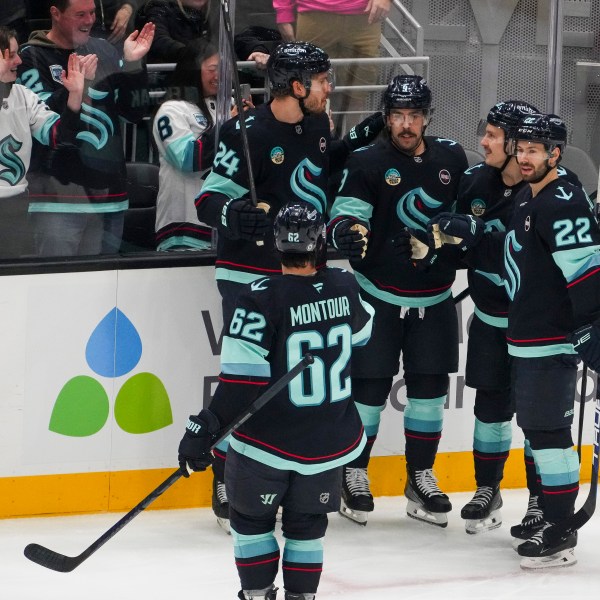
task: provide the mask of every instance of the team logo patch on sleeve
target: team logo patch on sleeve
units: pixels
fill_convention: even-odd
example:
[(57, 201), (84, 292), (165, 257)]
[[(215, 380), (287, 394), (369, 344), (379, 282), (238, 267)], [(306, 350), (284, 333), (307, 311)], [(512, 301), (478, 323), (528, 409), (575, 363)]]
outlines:
[(394, 168), (392, 168), (385, 172), (385, 180), (388, 185), (395, 186), (400, 184), (401, 180), (401, 176), (398, 170)]
[(63, 67), (60, 65), (50, 65), (49, 68), (53, 80), (62, 85), (63, 84), (62, 79), (62, 75)]
[(477, 216), (481, 216), (485, 213), (486, 207), (486, 205), (484, 201), (480, 199), (474, 199), (471, 203), (471, 210), (473, 215)]
[(272, 149), (270, 153), (270, 157), (273, 163), (278, 165), (283, 163), (284, 161), (284, 149), (278, 146), (273, 148)]

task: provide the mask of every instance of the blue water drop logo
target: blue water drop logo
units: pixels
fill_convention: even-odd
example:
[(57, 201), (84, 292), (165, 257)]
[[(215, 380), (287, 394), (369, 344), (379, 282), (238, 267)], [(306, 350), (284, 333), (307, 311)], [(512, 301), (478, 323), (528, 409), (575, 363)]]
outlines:
[(111, 378), (122, 376), (134, 369), (142, 357), (142, 341), (134, 325), (121, 310), (115, 307), (101, 320), (92, 333), (86, 346), (86, 360), (90, 368), (98, 375)]

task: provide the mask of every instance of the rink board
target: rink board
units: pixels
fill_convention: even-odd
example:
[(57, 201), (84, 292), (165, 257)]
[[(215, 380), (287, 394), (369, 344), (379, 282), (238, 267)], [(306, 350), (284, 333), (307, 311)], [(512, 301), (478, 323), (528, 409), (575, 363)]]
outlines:
[[(177, 447), (188, 415), (199, 411), (211, 398), (218, 374), (222, 319), (213, 266), (12, 276), (3, 277), (0, 292), (1, 375), (0, 388), (0, 517), (128, 510), (176, 468)], [(435, 467), (443, 489), (452, 492), (474, 487), (471, 450), (473, 421), (473, 391), (464, 387), (463, 377), (468, 325), (473, 305), (468, 299), (459, 306), (461, 360), (459, 374), (452, 375), (441, 443)], [(390, 396), (369, 470), (375, 495), (401, 495), (404, 484), (404, 446), (402, 416), (406, 398), (402, 380), (397, 377)], [(210, 505), (210, 474), (197, 474), (189, 481), (180, 481), (152, 506), (158, 508)], [(523, 487), (522, 436), (514, 426), (513, 451), (506, 470), (505, 486)], [(587, 394), (588, 416), (584, 431), (584, 444), (591, 444), (593, 383), (590, 377)], [(456, 294), (466, 286), (462, 273), (455, 287)], [(584, 466), (582, 479), (589, 481), (588, 468)]]

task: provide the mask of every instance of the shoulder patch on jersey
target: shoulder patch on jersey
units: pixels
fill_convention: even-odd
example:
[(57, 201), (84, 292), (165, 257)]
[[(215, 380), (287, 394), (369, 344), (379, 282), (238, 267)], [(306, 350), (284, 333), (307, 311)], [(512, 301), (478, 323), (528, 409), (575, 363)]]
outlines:
[(62, 85), (63, 84), (62, 79), (62, 75), (63, 67), (60, 65), (50, 65), (49, 67), (50, 73), (52, 77), (53, 80)]
[(457, 144), (457, 142), (451, 139), (441, 138), (436, 138), (435, 141), (439, 143), (443, 143), (453, 146)]
[(401, 176), (398, 170), (393, 168), (387, 170), (384, 176), (386, 183), (391, 186), (395, 186), (400, 184), (401, 180)]
[(560, 200), (564, 200), (569, 201), (573, 196), (573, 192), (566, 192), (563, 186), (558, 186), (557, 189), (560, 193), (555, 194), (555, 197)]
[(483, 167), (485, 164), (486, 163), (482, 162), (468, 168), (464, 173), (466, 175), (471, 175), (474, 171), (479, 169)]
[(327, 149), (327, 142), (325, 138), (326, 137), (321, 137), (319, 141), (319, 148), (321, 152), (321, 153), (325, 153)]
[(486, 204), (484, 200), (480, 199), (474, 199), (471, 203), (471, 211), (473, 215), (480, 217), (485, 213), (486, 209)]
[(199, 126), (206, 127), (208, 124), (208, 120), (206, 116), (204, 114), (200, 113), (194, 113), (194, 117)]
[(262, 279), (253, 281), (250, 285), (251, 288), (253, 292), (262, 291), (268, 289), (268, 284), (269, 280), (268, 278), (264, 278)]
[(441, 169), (439, 173), (439, 178), (442, 184), (447, 185), (451, 182), (451, 175), (449, 171), (445, 169)]
[(270, 156), (271, 160), (273, 163), (278, 165), (283, 163), (285, 158), (284, 151), (282, 147), (278, 146), (271, 149)]

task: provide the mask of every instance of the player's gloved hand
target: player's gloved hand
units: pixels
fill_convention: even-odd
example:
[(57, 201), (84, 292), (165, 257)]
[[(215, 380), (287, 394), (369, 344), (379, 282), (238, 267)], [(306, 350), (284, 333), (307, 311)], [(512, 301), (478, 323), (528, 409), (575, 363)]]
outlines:
[(365, 146), (373, 142), (373, 141), (384, 127), (385, 121), (382, 112), (377, 112), (366, 117), (363, 121), (351, 128), (349, 132), (343, 137), (343, 141), (350, 150), (355, 150)]
[(223, 206), (220, 219), (217, 225), (218, 231), (226, 237), (230, 239), (240, 239), (250, 241), (262, 240), (268, 231), (272, 226), (272, 224), (263, 208), (255, 207), (250, 200), (243, 198), (239, 198), (230, 200)]
[(365, 225), (354, 219), (341, 219), (335, 222), (329, 232), (330, 240), (334, 247), (340, 251), (345, 257), (352, 261), (361, 260), (366, 255), (369, 231)]
[(450, 213), (439, 213), (430, 220), (428, 226), (427, 231), (430, 247), (438, 249), (444, 244), (459, 245), (462, 250), (467, 250), (477, 245), (483, 236), (485, 229), (485, 222), (481, 219), (469, 215)]
[(579, 355), (585, 364), (591, 369), (600, 374), (600, 327), (595, 324), (589, 324), (578, 329), (566, 337), (567, 341), (572, 344), (574, 349)]
[(178, 461), (182, 472), (185, 477), (189, 477), (188, 466), (193, 471), (204, 471), (212, 462), (211, 447), (214, 441), (216, 435), (220, 429), (220, 424), (218, 419), (214, 413), (207, 409), (203, 409), (197, 416), (191, 415), (188, 420), (185, 433), (179, 444), (178, 455)]
[(396, 256), (403, 262), (409, 262), (415, 267), (419, 269), (425, 269), (432, 265), (437, 259), (437, 251), (429, 247), (427, 234), (423, 231), (411, 229), (404, 229), (392, 239), (392, 243)]

